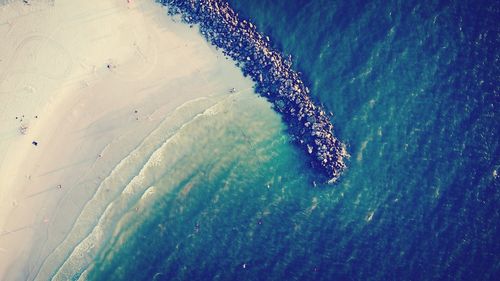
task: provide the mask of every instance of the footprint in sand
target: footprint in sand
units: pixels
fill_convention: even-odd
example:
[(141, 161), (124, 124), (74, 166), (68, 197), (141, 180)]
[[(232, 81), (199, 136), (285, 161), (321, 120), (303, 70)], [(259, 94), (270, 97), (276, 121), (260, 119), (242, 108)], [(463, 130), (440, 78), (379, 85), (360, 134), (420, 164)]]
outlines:
[(71, 57), (67, 50), (55, 41), (44, 35), (34, 35), (25, 38), (20, 42), (9, 57), (10, 59), (4, 64), (5, 68), (0, 74), (0, 93), (16, 91), (23, 91), (29, 88), (33, 92), (49, 80), (56, 81), (64, 79), (70, 72), (72, 65)]
[(158, 56), (158, 50), (154, 38), (156, 37), (151, 32), (140, 27), (136, 27), (129, 31), (133, 34), (132, 41), (128, 44), (123, 46), (115, 51), (114, 57), (106, 64), (111, 64), (113, 73), (120, 78), (129, 81), (139, 81), (145, 78), (154, 69), (157, 64)]

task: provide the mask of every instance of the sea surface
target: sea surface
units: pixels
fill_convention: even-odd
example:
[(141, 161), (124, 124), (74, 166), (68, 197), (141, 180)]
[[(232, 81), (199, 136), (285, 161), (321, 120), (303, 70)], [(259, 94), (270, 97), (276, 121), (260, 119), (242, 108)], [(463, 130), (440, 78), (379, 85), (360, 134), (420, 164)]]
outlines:
[(500, 1), (465, 1), (229, 0), (230, 4), (245, 18), (257, 24), (258, 29), (270, 37), (275, 47), (292, 56), (295, 68), (302, 73), (315, 101), (331, 111), (336, 134), (346, 144), (351, 155), (346, 172), (336, 186), (314, 181), (316, 176), (303, 152), (291, 142), (284, 123), (268, 102), (247, 91), (223, 99), (195, 101), (173, 113), (169, 124), (174, 130), (162, 133), (143, 154), (141, 167), (124, 171), (124, 177), (135, 178), (123, 189), (134, 189), (140, 196), (126, 190), (109, 205), (94, 230), (79, 247), (99, 239), (92, 264), (76, 251), (54, 274), (76, 280), (81, 277), (90, 280), (468, 280), (500, 280), (500, 119)]

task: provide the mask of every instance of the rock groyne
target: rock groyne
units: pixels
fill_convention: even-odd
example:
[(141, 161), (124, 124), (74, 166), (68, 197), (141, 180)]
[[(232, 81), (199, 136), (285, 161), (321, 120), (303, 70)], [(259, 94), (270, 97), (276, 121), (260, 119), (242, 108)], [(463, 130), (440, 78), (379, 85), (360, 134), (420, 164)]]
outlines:
[(256, 84), (255, 91), (272, 102), (276, 111), (282, 114), (293, 140), (302, 147), (311, 158), (313, 167), (317, 168), (327, 177), (329, 182), (335, 182), (346, 168), (345, 160), (349, 157), (345, 145), (336, 138), (333, 133), (333, 126), (324, 110), (320, 107), (314, 104), (309, 95), (309, 90), (304, 84), (298, 72), (293, 70), (290, 56), (286, 58), (278, 51), (271, 47), (270, 39), (257, 31), (255, 25), (246, 20), (240, 19), (237, 13), (224, 0), (157, 0), (166, 6), (170, 15), (181, 14), (182, 20), (189, 24), (199, 24), (201, 32), (209, 42), (222, 50), (224, 54), (235, 60), (245, 75), (250, 76)]

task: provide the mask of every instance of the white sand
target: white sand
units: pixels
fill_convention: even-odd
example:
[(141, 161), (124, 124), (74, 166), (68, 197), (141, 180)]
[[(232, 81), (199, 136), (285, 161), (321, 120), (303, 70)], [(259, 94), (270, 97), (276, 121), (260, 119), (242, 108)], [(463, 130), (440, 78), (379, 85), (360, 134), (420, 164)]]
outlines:
[[(0, 280), (33, 280), (45, 257), (62, 242), (85, 204), (96, 190), (103, 178), (176, 108), (189, 101), (201, 97), (216, 97), (229, 94), (229, 88), (248, 89), (252, 85), (230, 61), (225, 59), (204, 41), (197, 29), (175, 22), (166, 15), (166, 11), (152, 0), (86, 0), (31, 0), (29, 6), (20, 1), (6, 1), (0, 8)], [(27, 127), (26, 134), (20, 134), (20, 126)], [(38, 141), (37, 146), (32, 145), (32, 141)]]

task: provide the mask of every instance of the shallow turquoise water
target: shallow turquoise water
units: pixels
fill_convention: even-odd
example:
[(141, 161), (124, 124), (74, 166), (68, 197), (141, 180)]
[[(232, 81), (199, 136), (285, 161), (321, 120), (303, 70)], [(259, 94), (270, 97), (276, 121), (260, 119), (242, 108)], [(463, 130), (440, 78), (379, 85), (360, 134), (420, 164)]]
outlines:
[(89, 280), (494, 280), (500, 276), (499, 186), (497, 173), (500, 166), (499, 137), (499, 31), (500, 5), (494, 2), (460, 1), (451, 2), (339, 1), (231, 0), (231, 4), (246, 18), (250, 18), (284, 52), (291, 55), (310, 86), (313, 97), (332, 112), (337, 135), (347, 144), (352, 155), (347, 172), (338, 185), (313, 187), (314, 174), (299, 149), (290, 144), (285, 126), (266, 102), (247, 93), (219, 103), (214, 112), (192, 121), (177, 132), (175, 140), (161, 151), (169, 161), (165, 167), (151, 167), (149, 193), (121, 208), (122, 215), (108, 231), (107, 244), (98, 250), (97, 258), (87, 273)]

